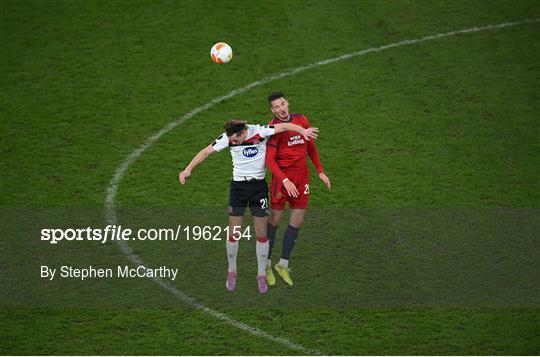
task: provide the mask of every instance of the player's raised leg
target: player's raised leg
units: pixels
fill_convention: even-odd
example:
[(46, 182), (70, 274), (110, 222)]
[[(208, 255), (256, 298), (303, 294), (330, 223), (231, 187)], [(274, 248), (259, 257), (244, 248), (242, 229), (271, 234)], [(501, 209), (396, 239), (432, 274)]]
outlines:
[(256, 246), (256, 253), (258, 265), (258, 271), (257, 275), (258, 287), (260, 293), (266, 293), (268, 288), (266, 278), (266, 265), (268, 257), (269, 245), (269, 241), (267, 235), (267, 217), (259, 217), (253, 216), (254, 222), (257, 239)]
[(258, 265), (258, 271), (257, 275), (258, 289), (260, 293), (266, 293), (268, 289), (266, 278), (266, 263), (268, 258), (269, 244), (267, 234), (267, 218), (269, 214), (268, 195), (268, 187), (265, 180), (262, 180), (254, 182), (257, 188), (256, 193), (250, 198), (250, 208), (253, 218), (257, 240), (256, 245), (256, 253)]
[(287, 284), (293, 285), (292, 279), (290, 275), (289, 261), (297, 239), (300, 227), (303, 223), (306, 211), (305, 209), (299, 209), (295, 208), (290, 210), (290, 219), (289, 224), (285, 230), (280, 261), (276, 264), (275, 269)]
[(229, 216), (229, 234), (228, 238), (226, 242), (226, 247), (228, 262), (228, 270), (226, 286), (228, 291), (233, 291), (236, 287), (237, 267), (236, 263), (237, 259), (240, 235), (234, 234), (237, 232), (241, 232), (241, 228), (243, 220), (243, 216)]
[(267, 230), (267, 234), (269, 241), (269, 249), (267, 262), (266, 267), (266, 271), (267, 281), (269, 285), (275, 285), (275, 277), (273, 273), (272, 266), (271, 256), (273, 248), (276, 238), (278, 226), (282, 215), (283, 211), (282, 209), (272, 209), (269, 217), (268, 218)]

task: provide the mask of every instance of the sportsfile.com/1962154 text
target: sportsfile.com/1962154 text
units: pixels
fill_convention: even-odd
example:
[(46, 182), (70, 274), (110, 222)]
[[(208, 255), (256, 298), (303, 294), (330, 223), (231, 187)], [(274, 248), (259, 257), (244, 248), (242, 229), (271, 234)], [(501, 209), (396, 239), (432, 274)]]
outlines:
[(52, 244), (57, 244), (63, 241), (91, 241), (100, 242), (104, 244), (110, 241), (176, 241), (180, 240), (195, 241), (220, 241), (231, 237), (237, 240), (243, 239), (250, 240), (251, 236), (250, 226), (243, 228), (239, 226), (229, 227), (215, 226), (179, 225), (174, 228), (140, 228), (136, 230), (115, 225), (108, 225), (103, 228), (94, 228), (90, 227), (82, 228), (45, 228), (41, 230), (41, 235), (40, 240)]

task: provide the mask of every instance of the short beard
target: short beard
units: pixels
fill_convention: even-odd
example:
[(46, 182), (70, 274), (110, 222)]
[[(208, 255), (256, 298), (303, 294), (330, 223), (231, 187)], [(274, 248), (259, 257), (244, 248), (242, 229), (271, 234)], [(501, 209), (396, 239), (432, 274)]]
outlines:
[(279, 114), (277, 114), (275, 115), (279, 118), (278, 119), (282, 120), (286, 120), (289, 116), (291, 114), (288, 114), (283, 117)]

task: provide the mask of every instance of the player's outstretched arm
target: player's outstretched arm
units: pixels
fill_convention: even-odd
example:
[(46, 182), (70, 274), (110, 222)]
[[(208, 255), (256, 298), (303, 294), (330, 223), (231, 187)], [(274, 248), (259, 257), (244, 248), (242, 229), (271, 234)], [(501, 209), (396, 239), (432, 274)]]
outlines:
[(304, 128), (295, 124), (289, 123), (280, 123), (274, 125), (275, 132), (276, 134), (284, 131), (289, 130), (297, 132), (305, 137), (306, 140), (315, 139), (317, 138), (319, 130), (318, 128)]
[(325, 185), (327, 188), (331, 190), (331, 182), (327, 175), (324, 173), (317, 148), (314, 142), (308, 142), (308, 155), (310, 158), (315, 167), (317, 172), (320, 179)]
[(195, 167), (201, 163), (211, 154), (215, 152), (216, 152), (212, 146), (213, 145), (210, 145), (200, 151), (192, 160), (184, 170), (179, 173), (179, 180), (182, 185), (186, 183), (186, 179), (190, 176), (192, 171)]

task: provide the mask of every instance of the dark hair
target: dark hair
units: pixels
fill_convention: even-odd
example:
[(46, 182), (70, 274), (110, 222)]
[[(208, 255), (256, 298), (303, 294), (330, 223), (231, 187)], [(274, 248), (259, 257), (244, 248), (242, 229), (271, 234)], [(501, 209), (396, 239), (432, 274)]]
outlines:
[(282, 98), (286, 99), (285, 95), (281, 92), (274, 92), (269, 96), (268, 97), (268, 103), (271, 105), (272, 102), (277, 99)]
[(241, 120), (237, 119), (233, 119), (228, 121), (224, 124), (224, 128), (227, 136), (231, 136), (238, 133), (242, 132), (246, 127), (247, 124), (246, 121)]

